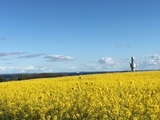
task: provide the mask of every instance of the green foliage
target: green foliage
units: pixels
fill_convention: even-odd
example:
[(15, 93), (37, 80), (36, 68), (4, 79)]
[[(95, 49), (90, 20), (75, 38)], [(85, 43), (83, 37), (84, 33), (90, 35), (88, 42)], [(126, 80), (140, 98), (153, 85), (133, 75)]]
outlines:
[(26, 74), (22, 74), (14, 75), (10, 78), (6, 78), (2, 76), (0, 76), (0, 82), (10, 81), (25, 80), (39, 78), (48, 78), (57, 77), (68, 76), (68, 74), (62, 73), (33, 73), (35, 74), (31, 73), (30, 74), (28, 73)]
[(4, 82), (8, 80), (2, 76), (0, 76), (0, 82)]

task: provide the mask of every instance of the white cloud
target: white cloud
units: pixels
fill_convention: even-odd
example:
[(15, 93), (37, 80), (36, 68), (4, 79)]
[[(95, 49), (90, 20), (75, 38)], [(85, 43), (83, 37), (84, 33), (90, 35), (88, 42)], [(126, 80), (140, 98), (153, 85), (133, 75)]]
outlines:
[(60, 62), (67, 61), (71, 61), (75, 59), (70, 56), (58, 55), (49, 55), (44, 57), (44, 58), (48, 59), (48, 61)]
[(6, 67), (1, 67), (0, 65), (0, 71), (5, 71), (6, 69)]
[(104, 57), (100, 59), (99, 62), (101, 64), (105, 64), (106, 66), (110, 66), (111, 67), (116, 65), (117, 63), (118, 62), (114, 59), (110, 57)]
[(38, 70), (40, 68), (33, 66), (28, 66), (24, 69), (27, 70)]
[(79, 67), (79, 69), (83, 71), (87, 70), (88, 72), (88, 70), (91, 71), (95, 71), (102, 70), (102, 66), (98, 64), (81, 64)]
[(149, 55), (148, 58), (156, 60), (160, 60), (160, 54), (152, 54), (154, 55)]
[(52, 71), (53, 68), (42, 67), (38, 66), (29, 66), (25, 67), (22, 67), (18, 69), (22, 72), (27, 72), (25, 73), (30, 72), (28, 73), (33, 72), (48, 72)]
[(160, 67), (160, 54), (153, 54), (151, 55), (150, 55), (146, 57), (144, 57), (142, 61), (139, 63), (139, 67), (145, 69), (149, 68), (154, 69), (159, 69)]
[(0, 66), (0, 72), (3, 73), (1, 72), (6, 73), (31, 73), (46, 72), (53, 72), (53, 68), (46, 67), (34, 66), (19, 67), (6, 67)]
[(117, 59), (110, 57), (104, 57), (100, 59), (99, 60), (98, 62), (100, 66), (100, 69), (106, 71), (104, 70), (111, 71), (121, 71), (130, 70), (130, 58), (125, 58)]

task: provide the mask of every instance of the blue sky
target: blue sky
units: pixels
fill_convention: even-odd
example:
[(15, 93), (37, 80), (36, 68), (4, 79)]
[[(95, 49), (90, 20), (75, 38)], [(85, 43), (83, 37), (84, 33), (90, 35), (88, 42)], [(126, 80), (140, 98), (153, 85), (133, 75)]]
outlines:
[(83, 0), (0, 0), (0, 73), (21, 73), (52, 72), (66, 72), (89, 71), (99, 71), (130, 70), (129, 64), (130, 62), (130, 57), (132, 56), (136, 57), (137, 69), (160, 69), (160, 1), (158, 0)]

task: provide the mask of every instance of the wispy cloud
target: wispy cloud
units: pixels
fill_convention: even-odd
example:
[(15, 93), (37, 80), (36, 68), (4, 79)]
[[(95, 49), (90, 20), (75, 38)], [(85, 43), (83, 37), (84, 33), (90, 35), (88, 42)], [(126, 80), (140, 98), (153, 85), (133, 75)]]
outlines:
[(103, 58), (99, 59), (98, 63), (99, 63), (101, 69), (103, 70), (118, 71), (130, 70), (130, 58), (123, 58), (119, 59), (110, 57), (101, 57)]
[(82, 71), (98, 71), (103, 69), (103, 66), (102, 66), (98, 64), (95, 64), (87, 63), (85, 64), (80, 64), (78, 69), (80, 69)]
[(160, 54), (151, 54), (153, 55), (149, 55), (148, 58), (156, 60), (160, 60)]
[(2, 66), (0, 66), (0, 71), (4, 71), (8, 68)]
[(24, 52), (0, 52), (0, 57), (13, 55), (18, 55), (27, 54)]
[(99, 59), (98, 62), (90, 63), (86, 63), (77, 65), (71, 68), (71, 70), (75, 71), (79, 71), (77, 72), (82, 71), (113, 71), (124, 70), (128, 70), (130, 69), (130, 65), (129, 62), (130, 62), (128, 58), (126, 59), (127, 58), (123, 59), (117, 59), (110, 57), (103, 57)]
[(47, 55), (49, 56), (45, 56), (44, 58), (49, 60), (46, 61), (60, 62), (69, 61), (73, 61), (74, 59), (74, 58), (70, 56), (58, 55)]
[(45, 54), (29, 54), (31, 55), (21, 56), (18, 58), (33, 58), (43, 56)]
[(0, 66), (0, 72), (7, 73), (34, 73), (49, 72), (53, 72), (53, 68), (45, 67), (38, 66), (34, 66), (30, 65), (32, 66), (18, 67), (8, 67)]
[(117, 65), (117, 60), (113, 59), (115, 58), (108, 57), (104, 57), (100, 59), (99, 62), (101, 64), (103, 64), (107, 66), (112, 67), (116, 65)]
[(137, 64), (140, 66), (138, 67), (145, 69), (149, 68), (154, 69), (159, 69), (160, 67), (160, 54), (154, 54), (144, 57), (142, 61), (138, 63), (140, 64)]

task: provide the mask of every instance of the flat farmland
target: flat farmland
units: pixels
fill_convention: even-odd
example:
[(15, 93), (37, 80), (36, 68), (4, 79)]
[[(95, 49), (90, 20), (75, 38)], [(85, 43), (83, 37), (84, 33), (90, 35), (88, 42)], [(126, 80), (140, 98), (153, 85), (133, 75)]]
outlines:
[(85, 75), (72, 76), (53, 78), (48, 78), (36, 79), (20, 81), (4, 82), (0, 83), (0, 120), (95, 120), (93, 119), (102, 120), (141, 120), (156, 120), (160, 119), (160, 71), (148, 71), (146, 72), (134, 72), (112, 73), (99, 74)]

